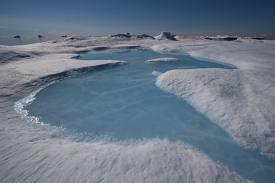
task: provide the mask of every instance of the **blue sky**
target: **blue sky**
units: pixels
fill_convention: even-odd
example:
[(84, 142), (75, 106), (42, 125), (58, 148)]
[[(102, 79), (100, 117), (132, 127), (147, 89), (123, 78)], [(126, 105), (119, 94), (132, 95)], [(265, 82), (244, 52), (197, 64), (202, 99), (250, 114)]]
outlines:
[(169, 0), (0, 0), (0, 33), (2, 36), (6, 34), (34, 33), (51, 34), (76, 33), (83, 34), (100, 35), (124, 32), (142, 33), (144, 32), (154, 34), (164, 30), (179, 33), (212, 34), (275, 34), (275, 1), (269, 0)]

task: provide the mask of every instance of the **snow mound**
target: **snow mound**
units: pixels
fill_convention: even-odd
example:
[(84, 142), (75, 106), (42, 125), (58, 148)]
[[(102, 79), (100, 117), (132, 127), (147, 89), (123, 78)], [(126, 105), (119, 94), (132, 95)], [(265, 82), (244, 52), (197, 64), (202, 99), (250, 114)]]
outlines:
[(163, 58), (158, 58), (146, 60), (146, 62), (150, 63), (163, 62), (171, 62), (178, 61), (178, 59), (177, 58), (169, 57), (165, 57)]
[(7, 63), (11, 61), (14, 61), (19, 60), (24, 58), (28, 58), (32, 56), (31, 55), (26, 53), (24, 53), (13, 51), (0, 50), (0, 64)]
[(71, 41), (71, 42), (75, 41), (79, 41), (87, 39), (86, 37), (82, 36), (72, 36), (70, 37), (64, 37), (66, 38), (65, 41)]
[(161, 34), (155, 37), (155, 39), (160, 40), (165, 40), (166, 39), (175, 41), (178, 39), (174, 38), (177, 36), (175, 35), (174, 35), (170, 32), (162, 32)]
[[(246, 73), (237, 69), (232, 70), (224, 69), (194, 69), (189, 70), (175, 70), (169, 71), (161, 75), (157, 79), (156, 84), (159, 88), (172, 93), (182, 98), (191, 104), (201, 113), (206, 114), (210, 119), (228, 132), (238, 143), (254, 149), (258, 149), (267, 154), (274, 152), (275, 146), (275, 132), (273, 128), (275, 112), (270, 110), (270, 105), (273, 105), (274, 100), (268, 96), (273, 95), (269, 92), (275, 92), (273, 88), (269, 88), (270, 91), (263, 89), (255, 90), (251, 90), (253, 83), (249, 83), (247, 78), (251, 77), (249, 73)], [(260, 92), (265, 97), (259, 97)], [(254, 76), (255, 82), (258, 78)]]
[(219, 36), (207, 36), (204, 38), (208, 40), (223, 41), (234, 41), (238, 39), (238, 37), (234, 36), (223, 36), (217, 35)]
[(124, 38), (129, 39), (133, 36), (129, 33), (123, 34), (121, 33), (119, 34), (111, 35), (112, 38)]
[[(102, 141), (94, 141), (89, 143), (68, 141), (70, 140), (47, 139), (45, 136), (40, 137), (32, 133), (24, 132), (25, 136), (21, 133), (16, 133), (16, 140), (12, 138), (9, 143), (5, 143), (4, 139), (0, 139), (1, 145), (0, 150), (1, 154), (6, 155), (2, 160), (0, 165), (1, 169), (0, 175), (2, 182), (66, 182), (70, 183), (77, 182), (95, 182), (110, 183), (108, 182), (118, 183), (125, 182), (138, 183), (146, 181), (152, 183), (165, 183), (169, 182), (178, 183), (214, 183), (245, 183), (246, 181), (234, 172), (231, 172), (226, 168), (210, 159), (206, 156), (187, 145), (174, 143), (164, 140), (153, 140), (136, 143), (119, 144)], [(9, 171), (12, 167), (13, 171)]]
[(140, 34), (135, 37), (138, 39), (149, 39), (147, 38), (152, 39), (156, 39), (152, 36), (147, 34)]

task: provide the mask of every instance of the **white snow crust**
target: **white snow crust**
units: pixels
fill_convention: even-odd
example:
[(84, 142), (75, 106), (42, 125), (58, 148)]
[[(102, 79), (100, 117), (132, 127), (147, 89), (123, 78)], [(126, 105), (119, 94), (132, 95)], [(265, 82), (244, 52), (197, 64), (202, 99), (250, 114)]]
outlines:
[(174, 62), (179, 60), (177, 58), (169, 57), (165, 57), (163, 58), (158, 58), (146, 60), (146, 62), (152, 63), (161, 62)]
[(155, 84), (162, 89), (173, 93), (187, 101), (217, 124), (223, 128), (239, 143), (247, 147), (254, 148), (270, 156), (274, 156), (275, 152), (274, 140), (275, 114), (274, 58), (275, 42), (271, 41), (260, 42), (240, 39), (236, 42), (218, 42), (199, 39), (178, 38), (180, 41), (142, 39), (138, 40), (127, 40), (111, 39), (107, 37), (75, 37), (40, 43), (17, 46), (0, 46), (0, 171), (0, 182), (151, 182), (211, 183), (216, 182), (224, 183), (231, 182), (247, 182), (238, 175), (185, 143), (173, 142), (157, 139), (146, 140), (135, 142), (110, 142), (103, 139), (86, 142), (77, 140), (73, 137), (62, 136), (59, 129), (28, 123), (14, 109), (15, 102), (27, 96), (43, 85), (60, 77), (66, 76), (73, 72), (79, 72), (84, 69), (95, 69), (102, 66), (119, 65), (126, 62), (109, 60), (99, 61), (81, 61), (73, 58), (79, 53), (107, 49), (129, 49), (137, 47), (151, 48), (156, 51), (170, 51), (188, 54), (194, 57), (203, 57), (235, 65), (237, 69), (232, 70), (224, 69), (194, 69), (169, 71), (159, 75)]

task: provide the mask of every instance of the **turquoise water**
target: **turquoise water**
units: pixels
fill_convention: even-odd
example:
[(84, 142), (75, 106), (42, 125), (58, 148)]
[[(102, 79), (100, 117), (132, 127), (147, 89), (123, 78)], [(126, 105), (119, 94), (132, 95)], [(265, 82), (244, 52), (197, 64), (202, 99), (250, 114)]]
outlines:
[[(193, 108), (189, 104), (173, 95), (162, 91), (154, 85), (156, 77), (152, 73), (153, 71), (164, 72), (168, 70), (180, 68), (188, 69), (193, 68), (220, 68), (231, 69), (234, 67), (214, 62), (197, 60), (187, 55), (167, 54), (161, 54), (148, 50), (136, 49), (134, 50), (128, 50), (112, 52), (99, 52), (95, 54), (90, 54), (82, 55), (79, 59), (86, 60), (111, 59), (128, 61), (128, 64), (121, 66), (84, 74), (77, 76), (68, 78), (50, 86), (39, 93), (36, 100), (30, 105), (25, 108), (30, 111), (30, 115), (39, 117), (41, 121), (56, 126), (65, 128), (76, 133), (83, 134), (91, 138), (107, 138), (117, 141), (150, 139), (154, 138), (165, 139), (172, 141), (187, 142), (213, 159), (222, 163), (230, 169), (235, 171), (245, 178), (255, 180), (262, 183), (274, 182), (275, 178), (275, 162), (249, 150), (245, 150), (235, 143), (227, 133)], [(144, 63), (145, 60), (161, 57), (174, 57), (179, 59), (179, 61), (166, 63)]]

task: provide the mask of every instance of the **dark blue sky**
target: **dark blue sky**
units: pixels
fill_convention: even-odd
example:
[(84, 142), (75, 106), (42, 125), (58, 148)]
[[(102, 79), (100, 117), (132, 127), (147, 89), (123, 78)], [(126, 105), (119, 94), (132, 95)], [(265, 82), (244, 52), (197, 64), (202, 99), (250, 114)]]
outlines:
[(178, 33), (221, 34), (275, 34), (275, 0), (176, 0), (0, 0), (0, 32), (2, 35), (10, 33), (31, 32), (39, 32), (51, 34), (61, 33), (82, 33), (96, 35), (108, 34), (122, 32), (131, 32), (138, 33), (142, 32), (151, 33), (155, 33), (166, 30)]

